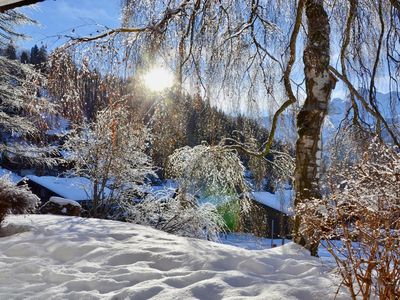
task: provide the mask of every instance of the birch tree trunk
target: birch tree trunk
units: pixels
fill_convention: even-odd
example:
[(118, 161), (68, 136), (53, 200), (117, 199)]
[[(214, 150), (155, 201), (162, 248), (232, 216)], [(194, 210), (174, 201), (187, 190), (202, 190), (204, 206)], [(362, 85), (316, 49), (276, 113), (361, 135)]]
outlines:
[[(328, 16), (323, 6), (323, 0), (307, 0), (305, 4), (305, 10), (308, 28), (308, 38), (303, 57), (305, 68), (305, 73), (307, 97), (303, 106), (297, 117), (298, 139), (296, 143), (295, 189), (296, 193), (295, 206), (313, 197), (321, 197), (319, 186), (319, 182), (321, 155), (321, 131), (331, 93), (337, 80), (329, 74), (330, 51), (330, 28)], [(295, 242), (309, 249), (312, 255), (316, 255), (319, 242), (312, 239), (312, 232), (301, 232), (301, 216), (296, 216), (294, 227), (294, 238)]]

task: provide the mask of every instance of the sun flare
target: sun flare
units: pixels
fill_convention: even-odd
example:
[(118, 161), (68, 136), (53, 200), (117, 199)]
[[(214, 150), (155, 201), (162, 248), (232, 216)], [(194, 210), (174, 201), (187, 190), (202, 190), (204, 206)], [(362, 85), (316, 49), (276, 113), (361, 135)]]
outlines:
[(174, 81), (174, 77), (172, 73), (168, 70), (164, 68), (160, 67), (156, 67), (158, 68), (151, 69), (148, 73), (145, 74), (143, 78), (145, 86), (151, 91), (156, 92), (160, 92), (164, 90), (173, 86)]

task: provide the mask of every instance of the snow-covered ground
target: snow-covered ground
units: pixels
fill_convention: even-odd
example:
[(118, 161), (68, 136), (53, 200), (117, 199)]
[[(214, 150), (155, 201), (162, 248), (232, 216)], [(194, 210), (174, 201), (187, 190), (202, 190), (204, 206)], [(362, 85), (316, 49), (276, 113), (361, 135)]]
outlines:
[[(283, 239), (276, 239), (272, 240), (268, 238), (262, 237), (258, 237), (248, 233), (229, 233), (227, 234), (222, 234), (220, 237), (220, 242), (227, 245), (230, 245), (250, 250), (262, 250), (269, 249), (274, 247), (278, 247), (291, 242), (290, 239), (281, 240)], [(332, 255), (328, 252), (326, 248), (326, 244), (322, 241), (319, 247), (318, 251), (318, 255), (321, 259), (322, 263), (332, 268), (335, 267), (336, 263)], [(336, 240), (336, 244), (339, 249), (341, 246), (341, 242)]]
[(250, 250), (263, 250), (275, 247), (276, 246), (281, 246), (283, 242), (284, 244), (291, 242), (291, 240), (286, 239), (282, 242), (282, 239), (275, 239), (272, 241), (271, 239), (262, 237), (257, 237), (249, 233), (229, 233), (227, 234), (221, 234), (220, 239), (221, 243), (238, 247)]
[[(143, 226), (106, 220), (65, 217), (46, 215), (30, 215), (26, 216), (12, 216), (7, 219), (7, 231), (22, 232), (0, 238), (0, 299), (150, 299), (329, 299), (333, 299), (336, 289), (334, 277), (321, 267), (319, 260), (311, 257), (303, 250), (293, 243), (272, 249), (259, 251), (242, 249), (227, 245), (175, 236)], [(340, 295), (337, 299), (346, 299), (346, 295)]]

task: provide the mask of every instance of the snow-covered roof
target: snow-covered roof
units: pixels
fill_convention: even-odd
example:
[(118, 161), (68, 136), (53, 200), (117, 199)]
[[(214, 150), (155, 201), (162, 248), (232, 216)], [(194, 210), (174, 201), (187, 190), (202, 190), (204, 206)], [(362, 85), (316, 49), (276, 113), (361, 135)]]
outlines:
[[(93, 183), (88, 179), (84, 177), (70, 177), (66, 178), (50, 176), (42, 176), (28, 175), (27, 178), (36, 183), (50, 190), (55, 193), (64, 198), (69, 199), (76, 201), (92, 200), (91, 197), (93, 189)], [(112, 192), (107, 188), (105, 188), (105, 194), (107, 195)]]
[(11, 171), (0, 167), (0, 177), (4, 176), (8, 176), (11, 182), (15, 183), (16, 185), (20, 180), (21, 182), (22, 177)]
[(292, 209), (292, 190), (284, 190), (282, 191), (278, 191), (274, 194), (267, 192), (252, 192), (251, 194), (253, 199), (258, 202), (264, 205), (286, 214), (291, 214), (292, 212), (291, 207)]

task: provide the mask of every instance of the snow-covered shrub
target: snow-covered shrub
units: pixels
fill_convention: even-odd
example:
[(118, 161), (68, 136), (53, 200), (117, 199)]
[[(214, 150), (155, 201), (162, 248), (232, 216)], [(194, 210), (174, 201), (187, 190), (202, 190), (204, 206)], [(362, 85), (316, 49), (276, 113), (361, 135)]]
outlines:
[(346, 165), (336, 164), (330, 171), (329, 183), (330, 193), (323, 199), (312, 199), (300, 205), (296, 212), (301, 214), (305, 225), (303, 229), (314, 234), (315, 239), (322, 238), (325, 245), (334, 258), (343, 280), (343, 284), (348, 287), (353, 299), (359, 296), (369, 300), (372, 295), (382, 299), (400, 299), (400, 157), (398, 149), (388, 147), (374, 140), (359, 162), (353, 165)]
[(9, 180), (7, 176), (2, 176), (0, 179), (0, 225), (4, 220), (7, 214), (13, 213), (17, 214), (21, 214), (30, 212), (34, 211), (39, 203), (40, 199), (35, 195), (31, 192), (27, 186), (16, 186)]
[(75, 163), (71, 175), (83, 176), (91, 180), (93, 184), (90, 196), (92, 203), (91, 216), (107, 217), (111, 209), (115, 207), (121, 199), (132, 199), (137, 189), (138, 185), (142, 184), (148, 175), (154, 175), (151, 159), (146, 153), (148, 134), (146, 128), (139, 128), (130, 122), (128, 110), (122, 103), (117, 103), (98, 113), (96, 117), (96, 122), (84, 125), (76, 130), (69, 138), (65, 145), (70, 154), (68, 159)]
[(126, 221), (153, 227), (160, 230), (177, 235), (212, 240), (217, 240), (220, 232), (224, 232), (224, 221), (213, 204), (205, 204), (199, 205), (196, 199), (189, 194), (180, 193), (175, 197), (166, 195), (162, 197), (159, 195), (148, 195), (144, 200), (137, 204), (126, 203), (125, 208)]
[[(204, 210), (209, 206), (212, 207), (212, 211), (218, 212), (222, 221), (226, 220), (230, 224), (224, 224), (225, 228), (229, 225), (233, 228), (238, 227), (236, 223), (238, 214), (242, 212), (246, 213), (249, 207), (248, 188), (244, 176), (245, 169), (236, 151), (224, 146), (210, 146), (203, 144), (192, 148), (187, 146), (176, 150), (169, 158), (168, 172), (177, 179), (179, 186), (178, 197), (190, 197), (197, 206), (199, 211)], [(199, 205), (195, 196), (199, 197), (208, 205)], [(205, 211), (205, 216), (214, 216)], [(228, 202), (238, 204), (236, 205), (227, 205)]]
[[(178, 180), (180, 190), (193, 195), (200, 194), (208, 196), (228, 196), (243, 197), (242, 207), (247, 207), (246, 192), (248, 188), (244, 176), (245, 169), (236, 151), (222, 146), (217, 146), (199, 145), (192, 148), (187, 146), (176, 150), (169, 158), (169, 173)], [(231, 197), (226, 197), (223, 199), (231, 200)]]

